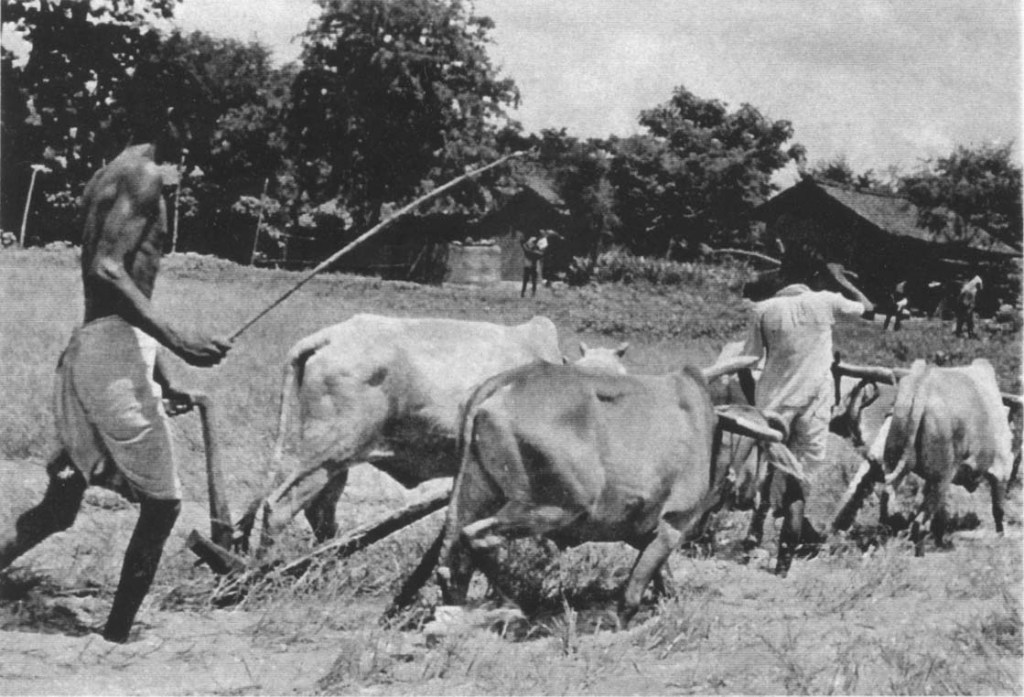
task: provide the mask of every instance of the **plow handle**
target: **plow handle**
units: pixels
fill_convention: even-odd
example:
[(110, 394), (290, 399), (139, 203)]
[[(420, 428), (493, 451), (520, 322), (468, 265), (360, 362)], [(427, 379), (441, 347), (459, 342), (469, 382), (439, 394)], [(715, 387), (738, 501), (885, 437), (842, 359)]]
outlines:
[(193, 391), (190, 395), (193, 403), (198, 408), (202, 427), (208, 479), (208, 491), (211, 525), (211, 538), (213, 542), (225, 548), (231, 548), (233, 532), (232, 519), (226, 496), (217, 426), (217, 412), (212, 401), (205, 393)]

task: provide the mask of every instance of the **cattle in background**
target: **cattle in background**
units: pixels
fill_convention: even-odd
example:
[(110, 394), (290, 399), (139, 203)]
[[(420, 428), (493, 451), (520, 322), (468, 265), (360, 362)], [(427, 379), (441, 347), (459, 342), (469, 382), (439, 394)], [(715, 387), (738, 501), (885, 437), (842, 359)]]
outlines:
[(1006, 411), (991, 364), (987, 360), (977, 359), (970, 366), (947, 368), (929, 366), (922, 360), (916, 361), (907, 375), (900, 380), (891, 418), (882, 424), (867, 451), (868, 462), (855, 479), (833, 527), (844, 530), (850, 524), (868, 487), (879, 481), (888, 485), (880, 506), (881, 522), (886, 523), (888, 490), (896, 487), (908, 472), (916, 473), (924, 482), (924, 501), (914, 520), (911, 531), (917, 556), (923, 554), (923, 526), (930, 521), (932, 534), (939, 545), (943, 544), (945, 525), (945, 493), (951, 483), (960, 485), (972, 493), (984, 478), (991, 489), (993, 519), (998, 533), (1003, 531), (1003, 495), (1012, 468), (1011, 437)]
[[(320, 541), (336, 534), (335, 507), (346, 484), (349, 466), (367, 461), (409, 488), (429, 479), (454, 475), (458, 464), (457, 433), (461, 405), (480, 381), (508, 369), (537, 361), (562, 362), (554, 323), (542, 316), (516, 326), (445, 319), (410, 319), (361, 314), (319, 331), (295, 343), (285, 362), (278, 434), (273, 457), (275, 476), (282, 457), (292, 401), (300, 404), (301, 458), (291, 474), (261, 503), (261, 533), (275, 534), (302, 510)], [(254, 505), (242, 526), (251, 525), (258, 514)]]
[[(730, 467), (718, 459), (717, 417), (702, 373), (692, 368), (664, 376), (603, 375), (566, 366), (536, 364), (506, 372), (483, 383), (465, 405), (461, 462), (439, 553), (442, 565), (439, 575), (446, 604), (463, 604), (474, 567), (478, 567), (501, 589), (494, 550), (503, 538), (543, 534), (561, 547), (592, 541), (624, 541), (640, 550), (625, 587), (619, 609), (626, 622), (637, 609), (645, 586), (657, 575), (666, 558), (724, 498), (730, 484)], [(794, 530), (801, 530), (802, 507), (786, 520), (780, 542), (778, 572), (784, 574), (792, 557)], [(733, 476), (732, 480), (747, 483), (739, 498), (751, 497), (773, 467), (763, 467), (749, 476)], [(800, 476), (788, 463), (772, 463), (790, 476)], [(763, 430), (771, 431), (763, 417), (750, 408), (748, 418), (761, 418)]]

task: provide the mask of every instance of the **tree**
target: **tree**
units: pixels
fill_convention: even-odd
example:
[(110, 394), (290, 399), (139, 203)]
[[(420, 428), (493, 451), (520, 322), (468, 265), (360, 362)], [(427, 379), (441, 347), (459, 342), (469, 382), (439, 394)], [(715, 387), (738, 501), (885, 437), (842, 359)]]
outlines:
[(559, 130), (547, 129), (529, 139), (529, 146), (536, 149), (538, 166), (551, 177), (570, 214), (564, 232), (566, 244), (572, 255), (596, 258), (602, 245), (611, 241), (619, 227), (619, 221), (615, 211), (615, 194), (608, 177), (610, 169), (611, 155), (606, 142), (598, 139), (581, 140), (568, 136), (564, 128)]
[(839, 155), (827, 160), (821, 160), (811, 169), (806, 172), (816, 180), (848, 187), (860, 191), (877, 191), (886, 189), (885, 185), (875, 174), (874, 170), (869, 169), (859, 174), (855, 172), (844, 155)]
[(0, 121), (0, 152), (4, 153), (0, 161), (0, 181), (4, 182), (0, 196), (0, 226), (4, 230), (16, 230), (22, 213), (29, 182), (31, 165), (37, 162), (43, 151), (38, 144), (38, 124), (33, 121), (27, 95), (21, 84), (21, 71), (14, 66), (15, 56), (4, 47), (0, 52)]
[(104, 2), (85, 2), (78, 0), (38, 0), (32, 3), (4, 0), (2, 6), (4, 27), (19, 34), (31, 45), (27, 61), (19, 70), (18, 82), (29, 97), (39, 125), (39, 147), (49, 147), (55, 156), (66, 162), (68, 180), (82, 187), (90, 174), (126, 144), (111, 125), (125, 105), (119, 94), (125, 87), (142, 57), (153, 52), (159, 40), (158, 33), (151, 28), (156, 20), (170, 18), (178, 0), (108, 0)]
[[(920, 222), (938, 237), (953, 242), (978, 246), (989, 246), (994, 238), (1020, 251), (1023, 233), (1021, 200), (1022, 170), (1012, 159), (1012, 143), (1003, 145), (988, 145), (972, 148), (958, 145), (949, 156), (928, 164), (921, 172), (902, 178), (899, 191), (920, 208)], [(985, 230), (989, 238), (978, 233)]]
[[(319, 0), (321, 15), (304, 37), (303, 66), (296, 79), (288, 125), (294, 148), (300, 185), (312, 205), (338, 196), (363, 226), (377, 220), (382, 205), (401, 202), (463, 172), (464, 167), (496, 156), (496, 134), (510, 124), (505, 109), (518, 103), (518, 92), (512, 80), (499, 78), (486, 52), (493, 21), (473, 15), (460, 0)], [(465, 187), (433, 203), (434, 209), (480, 210), (484, 200), (473, 197), (471, 187)]]
[(186, 34), (175, 31), (162, 42), (154, 58), (163, 72), (180, 72), (196, 83), (201, 95), (192, 100), (196, 113), (193, 120), (189, 159), (190, 165), (203, 173), (201, 177), (185, 177), (180, 193), (190, 204), (181, 219), (183, 231), (178, 248), (209, 252), (246, 262), (251, 252), (256, 219), (249, 214), (253, 206), (238, 204), (243, 197), (258, 197), (267, 181), (272, 210), (280, 209), (278, 198), (293, 196), (291, 168), (287, 155), (283, 128), (284, 114), (290, 100), (290, 86), (296, 74), (296, 66), (273, 67), (269, 49), (257, 42), (244, 43), (233, 39), (215, 38), (201, 32)]
[(771, 194), (770, 175), (785, 164), (796, 150), (782, 150), (794, 133), (790, 121), (771, 121), (748, 103), (731, 112), (719, 100), (704, 100), (680, 86), (667, 103), (640, 113), (640, 124), (647, 129), (647, 134), (616, 141), (617, 152), (609, 176), (618, 193), (618, 210), (629, 245), (635, 253), (666, 255), (678, 249), (691, 254), (703, 243), (728, 243), (748, 235), (749, 212)]

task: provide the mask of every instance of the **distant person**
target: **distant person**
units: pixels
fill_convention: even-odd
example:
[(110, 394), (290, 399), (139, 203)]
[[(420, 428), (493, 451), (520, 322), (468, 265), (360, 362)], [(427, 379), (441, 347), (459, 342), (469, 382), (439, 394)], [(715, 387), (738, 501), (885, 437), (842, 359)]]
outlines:
[(138, 144), (129, 145), (120, 155), (94, 175), (84, 191), (83, 206), (85, 212), (81, 264), (85, 305), (84, 324), (75, 330), (58, 364), (54, 394), (54, 412), (61, 449), (47, 465), (50, 481), (42, 502), (19, 517), (13, 531), (0, 531), (0, 570), (53, 533), (69, 528), (75, 521), (87, 485), (102, 485), (140, 503), (140, 514), (128, 545), (111, 611), (101, 634), (106, 640), (125, 643), (139, 608), (152, 583), (168, 537), (180, 511), (181, 495), (162, 398), (166, 398), (174, 414), (191, 408), (190, 396), (169, 386), (159, 350), (161, 344), (192, 366), (216, 366), (231, 348), (229, 342), (169, 323), (154, 309), (151, 298), (166, 237), (166, 214), (159, 163), (177, 162), (188, 132), (187, 123), (171, 111), (136, 130)]
[[(834, 396), (831, 369), (833, 358), (833, 326), (842, 315), (872, 317), (873, 304), (844, 278), (842, 267), (828, 264), (826, 272), (815, 274), (811, 282), (815, 289), (796, 281), (803, 277), (784, 272), (780, 280), (786, 284), (774, 295), (756, 304), (742, 353), (752, 366), (765, 357), (764, 368), (754, 390), (754, 405), (760, 409), (773, 411), (781, 416), (787, 427), (789, 436), (786, 445), (805, 467), (813, 468), (825, 461), (829, 420)], [(790, 545), (820, 541), (820, 537), (807, 520), (799, 531), (789, 519), (783, 524), (783, 534)], [(772, 504), (779, 513), (789, 508), (803, 518), (803, 493), (786, 489)], [(759, 544), (767, 505), (754, 513), (746, 546)], [(846, 288), (858, 299), (851, 300), (838, 293), (820, 289), (836, 284)], [(773, 497), (765, 496), (763, 500), (766, 505)]]
[(883, 331), (887, 330), (891, 319), (896, 318), (892, 329), (895, 331), (900, 331), (902, 320), (908, 304), (908, 300), (906, 294), (906, 281), (902, 281), (897, 283), (890, 297), (890, 301), (887, 305), (885, 318), (883, 324)]
[(525, 297), (528, 284), (532, 284), (531, 297), (535, 297), (539, 275), (541, 271), (543, 258), (548, 245), (547, 237), (542, 234), (534, 234), (524, 239), (521, 245), (524, 256), (524, 261), (521, 297)]
[(961, 337), (965, 329), (968, 338), (975, 338), (974, 325), (974, 314), (978, 292), (983, 286), (981, 277), (976, 275), (961, 286), (956, 303), (956, 319), (955, 336)]

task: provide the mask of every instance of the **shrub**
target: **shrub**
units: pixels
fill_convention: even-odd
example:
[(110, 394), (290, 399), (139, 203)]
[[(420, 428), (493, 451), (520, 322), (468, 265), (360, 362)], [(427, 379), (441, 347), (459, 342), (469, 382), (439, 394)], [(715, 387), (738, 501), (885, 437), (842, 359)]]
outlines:
[(570, 285), (577, 286), (595, 283), (645, 284), (655, 286), (673, 286), (704, 287), (714, 284), (734, 285), (751, 275), (745, 264), (732, 262), (718, 265), (695, 262), (677, 262), (665, 259), (635, 256), (619, 248), (614, 248), (599, 255), (596, 261), (586, 257), (575, 257), (566, 275), (566, 282)]

